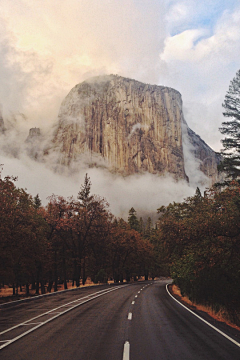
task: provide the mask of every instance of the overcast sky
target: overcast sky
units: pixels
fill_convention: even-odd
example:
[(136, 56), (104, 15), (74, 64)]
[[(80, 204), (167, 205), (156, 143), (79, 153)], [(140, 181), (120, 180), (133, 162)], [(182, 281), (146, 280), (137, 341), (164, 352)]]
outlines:
[(185, 117), (190, 127), (215, 149), (219, 151), (221, 135), (217, 129), (223, 120), (221, 106), (230, 82), (240, 67), (240, 0), (88, 0), (0, 0), (0, 100), (4, 112), (23, 112), (28, 118), (29, 123), (43, 128), (56, 119), (61, 102), (73, 86), (91, 76), (112, 73), (149, 83), (173, 87), (182, 93)]
[(92, 76), (103, 74), (116, 74), (152, 84), (162, 85), (175, 88), (182, 94), (185, 118), (189, 126), (217, 152), (221, 147), (220, 140), (223, 136), (217, 131), (223, 119), (221, 106), (230, 82), (240, 67), (240, 0), (78, 0), (0, 0), (0, 100), (5, 118), (11, 113), (18, 114), (23, 113), (27, 120), (19, 115), (21, 129), (27, 132), (29, 128), (35, 126), (46, 129), (56, 120), (61, 102), (73, 86)]

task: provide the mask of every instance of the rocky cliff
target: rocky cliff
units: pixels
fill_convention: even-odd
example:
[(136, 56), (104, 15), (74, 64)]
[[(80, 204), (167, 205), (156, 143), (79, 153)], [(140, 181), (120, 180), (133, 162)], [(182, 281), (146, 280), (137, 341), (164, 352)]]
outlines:
[(39, 137), (41, 136), (41, 132), (40, 128), (38, 128), (34, 127), (36, 128), (32, 128), (29, 130), (29, 134), (26, 140), (27, 142), (30, 141), (34, 140)]
[(29, 134), (26, 140), (25, 141), (25, 149), (27, 153), (30, 157), (36, 159), (34, 160), (39, 160), (39, 157), (42, 161), (42, 149), (43, 137), (42, 137), (40, 128), (38, 128), (34, 127), (36, 128), (32, 128), (29, 130)]
[(4, 121), (3, 118), (1, 110), (1, 107), (0, 109), (0, 133), (4, 133), (5, 131)]
[(219, 175), (217, 169), (217, 167), (221, 160), (221, 156), (213, 151), (201, 138), (199, 135), (198, 135), (188, 127), (187, 128), (189, 142), (193, 145), (193, 154), (196, 159), (200, 160), (199, 163), (199, 168), (206, 176), (210, 178), (212, 183), (214, 183), (219, 180), (223, 178), (223, 174)]
[[(147, 172), (158, 174), (170, 173), (177, 179), (189, 179), (185, 167), (183, 144), (183, 131), (182, 127), (185, 122), (183, 117), (181, 93), (171, 88), (147, 84), (115, 75), (108, 75), (93, 78), (75, 86), (63, 101), (59, 113), (59, 120), (53, 141), (54, 146), (59, 152), (60, 156), (59, 163), (69, 165), (80, 157), (86, 154), (90, 157), (96, 155), (104, 160), (107, 167), (112, 171), (127, 175), (136, 173)], [(187, 135), (193, 148), (192, 155), (200, 160), (200, 170), (209, 177), (215, 179), (217, 175), (217, 165), (219, 159), (213, 150), (206, 145), (200, 137), (187, 127)]]

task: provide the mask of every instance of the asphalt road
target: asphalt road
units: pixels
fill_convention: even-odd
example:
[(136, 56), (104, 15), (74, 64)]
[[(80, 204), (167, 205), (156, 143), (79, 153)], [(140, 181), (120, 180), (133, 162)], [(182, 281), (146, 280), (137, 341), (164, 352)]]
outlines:
[[(240, 347), (235, 344), (189, 312), (170, 297), (166, 290), (166, 281), (149, 282), (149, 281), (127, 285), (91, 287), (57, 294), (53, 296), (44, 296), (29, 302), (21, 302), (14, 306), (0, 308), (0, 360), (7, 360), (33, 360), (139, 360), (174, 359), (181, 360), (196, 360), (201, 359), (208, 360), (240, 360)], [(236, 330), (224, 329), (236, 341), (240, 343), (240, 335)]]

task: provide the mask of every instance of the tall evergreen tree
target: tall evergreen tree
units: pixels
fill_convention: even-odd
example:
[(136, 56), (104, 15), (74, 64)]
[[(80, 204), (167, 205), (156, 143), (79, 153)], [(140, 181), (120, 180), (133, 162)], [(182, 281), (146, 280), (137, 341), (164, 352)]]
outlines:
[(82, 185), (77, 197), (80, 202), (82, 207), (87, 207), (88, 204), (93, 200), (94, 196), (90, 196), (91, 185), (90, 176), (89, 178), (87, 173), (86, 173), (84, 181), (84, 184)]
[(222, 157), (223, 155), (223, 160), (219, 166), (219, 170), (225, 172), (229, 180), (235, 179), (239, 178), (240, 174), (240, 69), (236, 74), (236, 75), (230, 83), (229, 89), (225, 97), (224, 103), (222, 105), (225, 110), (222, 114), (230, 120), (222, 122), (222, 127), (219, 128), (220, 132), (226, 137), (222, 140), (223, 148), (221, 151)]
[(136, 210), (132, 207), (129, 211), (128, 224), (130, 225), (131, 229), (133, 229), (137, 231), (139, 231), (139, 222), (136, 215)]
[(145, 236), (146, 238), (150, 238), (151, 233), (152, 229), (152, 220), (150, 216), (149, 218), (148, 216), (146, 225), (145, 230)]
[(142, 217), (140, 217), (139, 222), (139, 231), (143, 236), (144, 232), (144, 223)]
[(34, 207), (37, 209), (41, 207), (41, 200), (38, 193), (33, 199)]

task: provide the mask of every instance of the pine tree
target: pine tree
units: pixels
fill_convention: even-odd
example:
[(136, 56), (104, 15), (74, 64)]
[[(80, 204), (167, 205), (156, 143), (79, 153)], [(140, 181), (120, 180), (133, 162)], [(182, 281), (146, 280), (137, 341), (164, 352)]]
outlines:
[(142, 217), (140, 217), (139, 222), (139, 232), (142, 234), (144, 234), (144, 223)]
[(227, 178), (231, 180), (239, 178), (240, 174), (240, 69), (236, 74), (236, 75), (230, 83), (229, 89), (225, 97), (223, 105), (224, 109), (223, 115), (229, 119), (228, 121), (222, 122), (222, 127), (218, 128), (222, 134), (226, 136), (222, 141), (223, 147), (221, 151), (222, 157), (223, 155), (223, 160), (219, 166), (219, 171), (223, 171), (227, 174)]
[(80, 202), (81, 206), (85, 207), (93, 200), (94, 196), (90, 196), (91, 185), (90, 176), (89, 178), (87, 173), (86, 173), (84, 181), (84, 184), (82, 185), (77, 197)]
[(133, 229), (137, 231), (139, 231), (139, 222), (136, 215), (136, 210), (132, 207), (129, 211), (128, 224), (130, 225), (131, 229)]
[(200, 190), (198, 186), (196, 189), (196, 190), (194, 198), (194, 201), (195, 205), (199, 204), (202, 200), (203, 198)]
[(150, 238), (151, 233), (152, 229), (152, 220), (150, 216), (149, 218), (148, 216), (146, 225), (145, 230), (145, 236), (146, 238)]
[(38, 193), (33, 199), (34, 207), (37, 209), (41, 207), (41, 200)]

